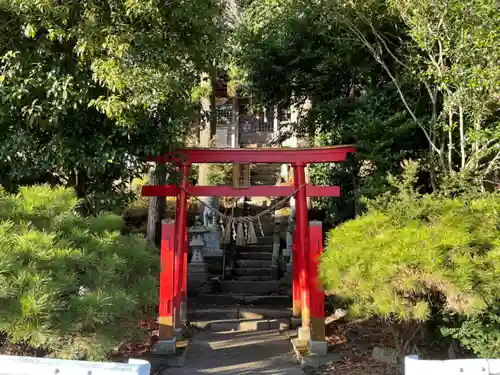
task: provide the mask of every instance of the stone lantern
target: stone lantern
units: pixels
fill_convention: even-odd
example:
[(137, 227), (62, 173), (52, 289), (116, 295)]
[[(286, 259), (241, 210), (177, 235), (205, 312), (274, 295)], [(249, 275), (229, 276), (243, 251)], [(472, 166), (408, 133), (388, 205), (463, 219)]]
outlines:
[(192, 254), (191, 261), (188, 265), (188, 287), (191, 291), (202, 290), (205, 284), (209, 279), (209, 275), (203, 254), (205, 246), (205, 234), (209, 232), (208, 228), (202, 225), (198, 217), (193, 226), (188, 231), (189, 247)]
[(283, 258), (286, 265), (286, 269), (285, 273), (279, 282), (279, 286), (280, 290), (287, 293), (291, 293), (293, 282), (293, 277), (292, 273), (293, 269), (293, 247), (292, 234), (296, 224), (295, 221), (296, 212), (295, 209), (295, 198), (291, 196), (290, 203), (290, 213), (288, 221), (288, 227), (286, 233), (286, 247), (283, 252)]

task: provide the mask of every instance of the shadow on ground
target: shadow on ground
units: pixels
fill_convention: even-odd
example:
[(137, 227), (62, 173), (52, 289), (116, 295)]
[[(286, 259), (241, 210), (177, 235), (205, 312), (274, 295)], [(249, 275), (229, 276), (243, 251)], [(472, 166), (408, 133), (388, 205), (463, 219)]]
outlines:
[(164, 375), (205, 374), (236, 375), (265, 374), (274, 375), (302, 375), (303, 373), (294, 358), (290, 344), (286, 336), (276, 331), (248, 332), (244, 331), (216, 333), (206, 331), (196, 335), (191, 343), (184, 367), (176, 369), (170, 368), (164, 371)]

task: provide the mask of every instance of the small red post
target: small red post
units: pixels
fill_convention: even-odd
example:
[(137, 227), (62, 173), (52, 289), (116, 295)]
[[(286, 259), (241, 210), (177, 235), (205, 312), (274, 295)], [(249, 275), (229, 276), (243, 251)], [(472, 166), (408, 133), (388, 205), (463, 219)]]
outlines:
[(305, 185), (306, 181), (305, 176), (305, 170), (306, 164), (293, 164), (294, 176), (294, 187), (298, 190), (295, 197), (296, 213), (296, 227), (297, 247), (299, 255), (299, 278), (301, 294), (301, 309), (302, 327), (299, 331), (299, 339), (309, 341), (310, 337), (310, 291), (308, 270), (307, 263), (309, 259), (308, 220), (307, 199)]
[(325, 336), (324, 292), (319, 278), (318, 269), (320, 260), (323, 250), (323, 242), (322, 223), (318, 221), (313, 221), (309, 223), (310, 258), (309, 265), (309, 273), (311, 280), (311, 341), (316, 342), (325, 341)]
[(161, 247), (160, 261), (161, 265), (160, 278), (159, 305), (159, 340), (169, 340), (173, 339), (175, 335), (173, 322), (174, 288), (174, 282), (175, 274), (174, 270), (175, 246), (175, 222), (172, 221), (168, 222), (164, 220), (161, 227), (162, 228)]
[(174, 297), (173, 301), (174, 305), (174, 327), (179, 329), (180, 325), (180, 315), (181, 293), (182, 271), (183, 266), (182, 261), (182, 248), (179, 244), (178, 238), (179, 234), (179, 230), (177, 224), (180, 219), (179, 201), (179, 197), (177, 197), (176, 202), (176, 217), (175, 224), (176, 222), (175, 231), (175, 268), (174, 291)]
[(186, 190), (188, 186), (189, 168), (189, 164), (181, 164), (179, 169), (180, 175), (180, 189), (177, 197), (176, 208), (176, 266), (177, 274), (175, 282), (175, 308), (174, 323), (176, 328), (179, 328), (181, 323), (181, 310), (185, 309), (185, 294), (187, 297), (187, 291), (185, 291), (187, 283), (186, 279), (187, 279), (187, 262), (187, 214), (188, 198)]
[(179, 250), (177, 238), (178, 234), (178, 228), (177, 224), (180, 219), (180, 214), (179, 193), (177, 193), (175, 204), (175, 253), (175, 269), (176, 273), (174, 283), (174, 325), (176, 328), (178, 319), (177, 318), (177, 311), (179, 311), (180, 304), (179, 295), (179, 284), (181, 276), (179, 272), (183, 268), (180, 265)]
[(180, 319), (184, 324), (187, 320), (187, 280), (188, 258), (188, 235), (186, 231), (185, 242), (185, 250), (183, 256), (183, 265), (182, 290), (181, 294), (180, 315)]
[(298, 251), (298, 247), (296, 241), (297, 239), (296, 230), (293, 230), (292, 237), (292, 278), (293, 282), (292, 286), (293, 300), (293, 317), (298, 320), (301, 316), (301, 294), (299, 276), (299, 270), (301, 261), (300, 257), (300, 253)]

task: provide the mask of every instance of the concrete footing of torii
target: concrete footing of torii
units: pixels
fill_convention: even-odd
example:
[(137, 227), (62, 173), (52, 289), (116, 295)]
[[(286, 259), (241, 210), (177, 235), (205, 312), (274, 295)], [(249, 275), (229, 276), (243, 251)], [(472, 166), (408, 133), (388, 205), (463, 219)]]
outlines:
[[(177, 164), (180, 180), (179, 184), (154, 186), (142, 186), (142, 196), (176, 196), (176, 221), (163, 226), (162, 233), (159, 316), (159, 338), (158, 348), (175, 348), (176, 329), (182, 326), (184, 308), (187, 303), (188, 248), (187, 217), (188, 197), (223, 196), (229, 197), (250, 196), (267, 196), (294, 197), (296, 206), (295, 235), (293, 242), (293, 271), (293, 316), (301, 321), (296, 343), (306, 343), (309, 355), (326, 353), (324, 311), (324, 294), (318, 279), (318, 263), (323, 247), (322, 227), (320, 222), (308, 222), (308, 214), (307, 201), (308, 197), (340, 197), (340, 186), (316, 186), (306, 182), (305, 170), (311, 163), (335, 163), (345, 161), (348, 154), (355, 152), (355, 147), (342, 145), (333, 147), (290, 149), (283, 148), (277, 149), (268, 148), (256, 150), (236, 149), (181, 149), (171, 154), (152, 157), (157, 163), (172, 163)], [(190, 166), (198, 163), (261, 163), (276, 164), (291, 163), (293, 171), (293, 186), (251, 186), (243, 190), (229, 186), (193, 186), (189, 184)]]

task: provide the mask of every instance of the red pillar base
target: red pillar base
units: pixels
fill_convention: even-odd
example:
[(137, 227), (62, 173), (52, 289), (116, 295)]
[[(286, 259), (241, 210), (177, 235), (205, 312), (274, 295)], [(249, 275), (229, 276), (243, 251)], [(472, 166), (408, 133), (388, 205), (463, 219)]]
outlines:
[(162, 227), (161, 254), (160, 289), (159, 314), (159, 337), (160, 341), (175, 339), (174, 322), (174, 282), (175, 238), (175, 223), (172, 221), (168, 222), (163, 220)]
[(300, 256), (298, 252), (298, 247), (296, 243), (296, 231), (294, 230), (292, 234), (292, 285), (293, 307), (293, 317), (296, 321), (301, 318), (301, 294), (299, 276), (300, 260)]
[(180, 320), (182, 324), (186, 324), (187, 320), (187, 285), (188, 263), (188, 237), (186, 232), (186, 241), (185, 250), (183, 256), (183, 271), (184, 269), (182, 284), (181, 302), (180, 307)]
[(182, 329), (183, 319), (182, 312), (186, 310), (187, 290), (187, 248), (188, 244), (187, 235), (187, 220), (188, 198), (187, 191), (190, 166), (186, 164), (181, 164), (179, 169), (181, 182), (180, 184), (181, 188), (177, 197), (176, 224), (176, 259), (175, 264), (177, 272), (175, 280), (174, 317), (174, 327), (178, 329)]
[(296, 214), (296, 242), (299, 263), (298, 264), (299, 280), (301, 296), (301, 320), (302, 328), (298, 335), (305, 336), (310, 328), (310, 291), (309, 268), (307, 265), (309, 258), (309, 240), (307, 198), (305, 187), (306, 186), (305, 173), (305, 164), (293, 164), (294, 176), (294, 186), (297, 191), (295, 196)]
[(317, 221), (309, 222), (309, 239), (310, 261), (308, 262), (311, 280), (311, 325), (309, 347), (310, 354), (327, 355), (327, 344), (325, 340), (326, 332), (324, 306), (324, 291), (318, 276), (318, 268), (323, 249), (322, 223)]

